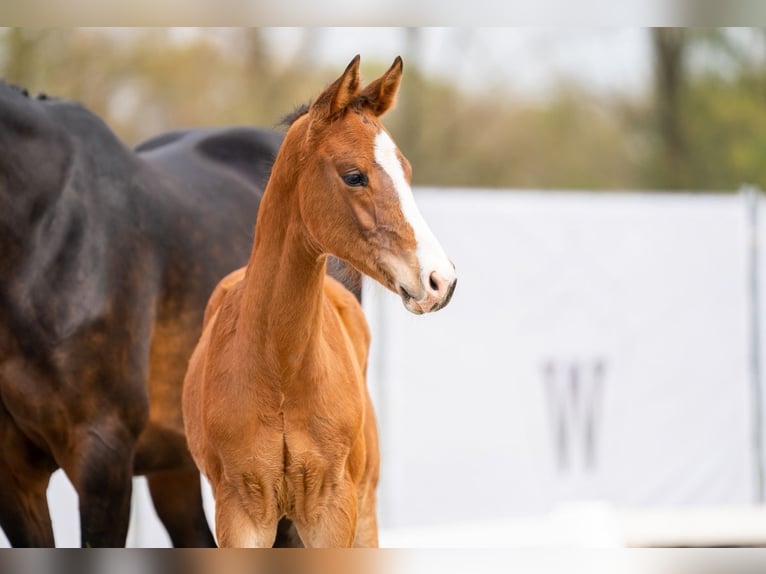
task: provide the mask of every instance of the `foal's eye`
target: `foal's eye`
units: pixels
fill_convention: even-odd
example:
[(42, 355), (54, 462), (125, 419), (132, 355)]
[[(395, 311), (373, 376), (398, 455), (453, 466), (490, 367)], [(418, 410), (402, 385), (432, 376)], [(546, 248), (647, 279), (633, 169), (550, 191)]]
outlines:
[(345, 184), (352, 187), (363, 187), (367, 185), (368, 181), (365, 175), (358, 171), (355, 171), (348, 173), (341, 176)]

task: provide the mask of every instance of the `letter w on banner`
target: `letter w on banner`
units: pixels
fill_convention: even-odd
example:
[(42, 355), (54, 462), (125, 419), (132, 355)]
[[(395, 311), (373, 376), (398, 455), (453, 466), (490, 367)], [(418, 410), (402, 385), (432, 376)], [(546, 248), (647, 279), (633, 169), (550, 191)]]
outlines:
[(567, 472), (576, 464), (588, 471), (593, 471), (597, 463), (597, 451), (599, 423), (604, 390), (605, 362), (602, 358), (591, 361), (563, 361), (547, 360), (543, 362), (542, 374), (551, 420), (554, 452), (559, 472)]

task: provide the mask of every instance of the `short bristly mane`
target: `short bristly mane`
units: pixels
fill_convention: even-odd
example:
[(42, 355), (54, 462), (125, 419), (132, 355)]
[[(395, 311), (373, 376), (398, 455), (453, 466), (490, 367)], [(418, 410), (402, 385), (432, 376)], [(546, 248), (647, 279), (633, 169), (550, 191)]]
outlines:
[[(288, 129), (301, 117), (307, 114), (311, 106), (311, 103), (302, 103), (293, 110), (286, 114), (277, 122), (276, 127)], [(368, 105), (369, 97), (363, 94), (359, 94), (354, 100), (350, 102), (347, 108), (353, 109), (358, 112)]]
[(11, 83), (4, 80), (0, 79), (0, 87), (6, 87), (18, 93), (24, 97), (30, 99), (42, 100), (46, 100), (51, 99), (47, 94), (41, 92), (35, 95), (31, 95), (28, 89), (22, 86)]
[(286, 114), (281, 118), (277, 124), (277, 127), (281, 127), (287, 130), (298, 119), (303, 116), (307, 114), (310, 108), (310, 104), (305, 103), (300, 105), (290, 112)]

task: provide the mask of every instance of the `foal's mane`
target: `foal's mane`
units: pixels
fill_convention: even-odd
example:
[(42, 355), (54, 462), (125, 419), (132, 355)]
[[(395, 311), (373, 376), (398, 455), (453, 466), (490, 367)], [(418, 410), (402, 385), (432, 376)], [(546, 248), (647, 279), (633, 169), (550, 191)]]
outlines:
[[(290, 112), (286, 114), (277, 122), (276, 127), (288, 129), (301, 117), (307, 114), (311, 108), (311, 103), (303, 103)], [(361, 112), (370, 102), (369, 97), (363, 94), (358, 94), (346, 107), (339, 111), (335, 117), (339, 117), (344, 114), (347, 110), (351, 109), (357, 112)]]
[(310, 108), (310, 104), (306, 103), (303, 103), (290, 112), (286, 114), (280, 119), (276, 125), (285, 129), (287, 129), (295, 123), (302, 116), (307, 114)]

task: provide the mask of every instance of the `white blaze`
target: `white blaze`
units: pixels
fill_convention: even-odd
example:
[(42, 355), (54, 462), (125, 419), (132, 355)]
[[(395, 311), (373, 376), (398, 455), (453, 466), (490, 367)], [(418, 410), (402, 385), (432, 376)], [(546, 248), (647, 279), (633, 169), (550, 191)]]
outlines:
[(398, 195), (403, 216), (413, 229), (416, 242), (416, 253), (420, 267), (420, 278), (424, 286), (429, 286), (429, 274), (435, 270), (440, 276), (448, 281), (455, 277), (454, 269), (436, 238), (421, 214), (415, 202), (411, 188), (406, 179), (403, 167), (397, 153), (396, 145), (386, 131), (381, 130), (375, 138), (374, 156), (376, 161), (389, 176)]

